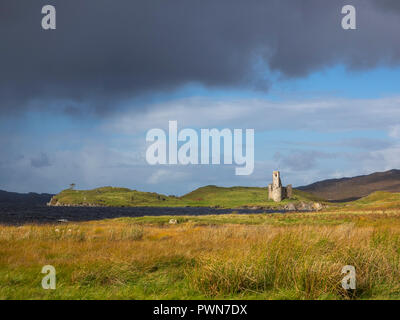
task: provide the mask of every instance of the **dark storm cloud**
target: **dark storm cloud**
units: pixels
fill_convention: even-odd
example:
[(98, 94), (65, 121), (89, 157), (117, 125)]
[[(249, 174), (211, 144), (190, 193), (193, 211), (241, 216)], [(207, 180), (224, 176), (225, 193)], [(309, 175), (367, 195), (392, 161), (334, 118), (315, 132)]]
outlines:
[[(94, 107), (100, 112), (113, 110), (122, 101), (142, 94), (173, 89), (193, 81), (210, 87), (231, 87), (248, 86), (263, 89), (268, 83), (267, 69), (280, 72), (284, 77), (301, 77), (313, 71), (338, 63), (345, 63), (348, 67), (357, 69), (370, 68), (382, 63), (392, 65), (400, 62), (400, 42), (398, 35), (400, 24), (400, 14), (397, 1), (364, 0), (360, 1), (280, 0), (265, 1), (251, 0), (120, 0), (116, 1), (108, 0), (2, 0), (0, 4), (0, 108), (7, 112), (22, 110), (31, 105), (40, 108), (58, 108), (72, 115), (81, 115), (80, 110), (86, 107)], [(357, 30), (345, 31), (341, 29), (341, 7), (345, 4), (354, 4), (357, 9)], [(48, 4), (56, 5), (57, 13), (57, 31), (44, 31), (41, 27), (41, 7)]]
[(400, 2), (397, 0), (379, 0), (381, 1), (376, 1), (375, 5), (376, 4), (379, 7), (390, 11), (395, 10), (396, 10), (400, 11)]

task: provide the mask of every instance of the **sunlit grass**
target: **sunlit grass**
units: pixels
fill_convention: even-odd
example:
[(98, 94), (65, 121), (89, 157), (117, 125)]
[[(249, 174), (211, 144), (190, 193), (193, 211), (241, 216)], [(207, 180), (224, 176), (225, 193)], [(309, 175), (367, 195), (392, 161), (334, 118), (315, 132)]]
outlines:
[[(329, 212), (313, 213), (201, 216), (124, 218), (82, 223), (65, 223), (49, 225), (0, 226), (0, 299), (194, 299), (209, 298), (216, 299), (229, 298), (252, 299), (369, 299), (380, 298), (395, 299), (400, 297), (400, 212), (369, 213)], [(350, 295), (341, 287), (340, 282), (343, 277), (341, 270), (344, 265), (354, 265), (357, 272), (357, 291)], [(57, 269), (57, 289), (53, 291), (41, 289), (41, 268), (49, 263)], [(177, 219), (177, 224), (169, 224), (171, 218)]]

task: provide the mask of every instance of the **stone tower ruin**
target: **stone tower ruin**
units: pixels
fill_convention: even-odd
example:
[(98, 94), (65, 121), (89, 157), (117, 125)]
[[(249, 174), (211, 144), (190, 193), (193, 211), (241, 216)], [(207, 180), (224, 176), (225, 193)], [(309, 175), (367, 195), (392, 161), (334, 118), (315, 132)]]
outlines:
[(292, 185), (288, 185), (287, 187), (283, 187), (281, 181), (280, 176), (280, 172), (278, 171), (273, 171), (273, 177), (272, 184), (268, 184), (268, 199), (277, 202), (283, 201), (281, 200), (288, 198), (290, 199), (292, 196)]

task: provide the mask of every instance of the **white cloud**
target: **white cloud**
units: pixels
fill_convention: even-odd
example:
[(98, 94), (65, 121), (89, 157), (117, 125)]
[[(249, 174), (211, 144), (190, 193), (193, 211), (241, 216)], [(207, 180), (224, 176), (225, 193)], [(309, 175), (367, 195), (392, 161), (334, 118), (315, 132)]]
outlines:
[(396, 139), (400, 138), (400, 125), (394, 125), (389, 128), (389, 136), (393, 138), (397, 138)]
[[(223, 186), (241, 185), (265, 186), (270, 182), (272, 170), (281, 169), (284, 184), (303, 185), (323, 179), (358, 175), (400, 167), (400, 146), (398, 142), (400, 127), (400, 97), (364, 100), (360, 99), (328, 99), (276, 102), (263, 99), (244, 99), (228, 100), (205, 98), (182, 99), (148, 106), (145, 112), (135, 112), (127, 111), (107, 120), (106, 126), (101, 127), (102, 133), (107, 139), (85, 137), (80, 146), (75, 140), (72, 147), (60, 146), (61, 136), (48, 138), (42, 150), (35, 150), (34, 137), (25, 141), (5, 141), (9, 154), (3, 154), (0, 163), (0, 189), (19, 191), (57, 192), (75, 182), (78, 188), (91, 188), (108, 185), (128, 187), (134, 189), (172, 194), (183, 194), (203, 185), (212, 184)], [(256, 128), (256, 142), (255, 147), (256, 157), (254, 173), (249, 176), (235, 176), (234, 166), (151, 166), (146, 163), (144, 156), (146, 148), (145, 135), (150, 128), (167, 128), (169, 120), (178, 120), (179, 130), (185, 127), (198, 128)], [(48, 158), (48, 165), (32, 168), (30, 159), (36, 157), (43, 151)], [(271, 136), (257, 142), (257, 133), (270, 130), (281, 130), (286, 136)], [(381, 133), (376, 137), (370, 134), (355, 138), (354, 133), (363, 131), (377, 131)], [(320, 134), (331, 133), (336, 141), (321, 139)], [(312, 133), (305, 138), (297, 133), (307, 130)], [(276, 152), (280, 152), (279, 160), (272, 157)], [(347, 131), (353, 135), (344, 138)]]
[(341, 99), (333, 98), (276, 102), (264, 99), (245, 99), (227, 100), (196, 97), (176, 100), (148, 106), (144, 112), (130, 111), (118, 114), (112, 118), (105, 128), (120, 133), (134, 134), (156, 128), (166, 129), (170, 120), (177, 120), (179, 127), (204, 128), (220, 127), (237, 128), (253, 128), (260, 131), (283, 129), (281, 130), (308, 130), (322, 132), (365, 130), (384, 130), (393, 136), (398, 134), (398, 130), (400, 115), (400, 97), (395, 97), (376, 99)]

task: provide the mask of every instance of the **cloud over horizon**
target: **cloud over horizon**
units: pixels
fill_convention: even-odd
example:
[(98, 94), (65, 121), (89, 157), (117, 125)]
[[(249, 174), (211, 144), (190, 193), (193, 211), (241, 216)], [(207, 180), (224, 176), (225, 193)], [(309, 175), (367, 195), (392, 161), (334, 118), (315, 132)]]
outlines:
[[(280, 169), (286, 182), (297, 186), (307, 184), (322, 179), (371, 173), (400, 167), (400, 139), (392, 132), (400, 116), (400, 97), (373, 99), (356, 99), (330, 98), (275, 102), (267, 99), (215, 99), (198, 97), (189, 99), (179, 99), (149, 106), (146, 113), (137, 115), (133, 110), (120, 112), (98, 124), (88, 133), (85, 127), (77, 128), (75, 124), (72, 130), (68, 127), (56, 135), (37, 137), (29, 131), (24, 135), (24, 142), (17, 145), (12, 141), (6, 144), (1, 143), (2, 149), (9, 151), (3, 154), (0, 164), (1, 190), (57, 192), (74, 182), (78, 188), (91, 188), (108, 185), (129, 187), (135, 189), (173, 194), (183, 194), (197, 187), (209, 184), (226, 186), (239, 185), (266, 186), (271, 179), (271, 170)], [(183, 165), (150, 166), (145, 162), (146, 132), (151, 128), (166, 128), (172, 114), (178, 122), (178, 129), (189, 128), (255, 128), (255, 171), (250, 177), (234, 176), (234, 166), (224, 165), (219, 166)], [(35, 142), (45, 139), (46, 145)], [(62, 146), (67, 139), (71, 144)], [(371, 138), (371, 129), (375, 134)]]

